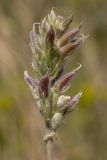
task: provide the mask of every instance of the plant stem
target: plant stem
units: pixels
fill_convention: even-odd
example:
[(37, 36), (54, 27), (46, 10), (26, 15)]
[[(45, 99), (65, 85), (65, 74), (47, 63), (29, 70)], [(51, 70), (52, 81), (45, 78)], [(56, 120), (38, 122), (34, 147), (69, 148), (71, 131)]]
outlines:
[[(53, 137), (52, 137), (48, 139), (46, 143), (47, 155), (47, 160), (54, 160), (54, 145), (53, 140), (54, 142)], [(50, 127), (46, 127), (46, 133), (47, 135), (52, 133), (52, 129)]]

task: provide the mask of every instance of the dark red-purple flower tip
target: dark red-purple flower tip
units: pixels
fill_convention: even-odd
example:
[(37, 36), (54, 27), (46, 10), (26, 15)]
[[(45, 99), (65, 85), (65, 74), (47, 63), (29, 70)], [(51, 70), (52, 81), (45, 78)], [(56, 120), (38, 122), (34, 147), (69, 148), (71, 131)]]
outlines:
[(55, 87), (57, 89), (60, 91), (66, 86), (67, 86), (67, 84), (71, 81), (69, 80), (73, 80), (71, 79), (76, 75), (77, 71), (81, 68), (81, 65), (79, 65), (79, 67), (68, 73), (63, 76), (56, 82)]
[(46, 42), (51, 43), (49, 44), (53, 45), (55, 37), (55, 33), (52, 26), (49, 27), (51, 28), (47, 31), (46, 36)]
[(68, 100), (69, 111), (72, 111), (77, 103), (78, 103), (80, 98), (82, 94), (81, 90), (78, 94), (70, 98), (69, 102)]
[(77, 105), (82, 94), (81, 90), (77, 95), (73, 96), (70, 97), (72, 98), (70, 98), (62, 109), (61, 111), (63, 114), (64, 115), (68, 113), (69, 113), (74, 110), (76, 105)]
[(49, 77), (50, 76), (46, 75), (42, 77), (39, 82), (39, 86), (41, 90), (46, 98), (48, 97), (49, 83)]
[(72, 51), (77, 48), (80, 44), (82, 40), (77, 38), (72, 38), (70, 42), (67, 43), (69, 44), (67, 44), (60, 49), (62, 57), (64, 58), (70, 55), (72, 55), (71, 51)]
[(63, 88), (63, 87), (67, 85), (70, 80), (74, 77), (75, 73), (74, 71), (72, 72), (71, 72), (63, 76), (59, 81), (59, 85), (58, 85), (60, 92)]
[(81, 23), (78, 28), (76, 28), (67, 33), (62, 37), (58, 40), (59, 46), (62, 47), (66, 45), (69, 41), (70, 39), (74, 39), (75, 37), (79, 32), (81, 28), (82, 24), (83, 23)]
[(70, 31), (69, 36), (70, 38), (74, 38), (79, 32), (83, 24), (83, 21), (79, 26), (79, 27), (74, 29)]

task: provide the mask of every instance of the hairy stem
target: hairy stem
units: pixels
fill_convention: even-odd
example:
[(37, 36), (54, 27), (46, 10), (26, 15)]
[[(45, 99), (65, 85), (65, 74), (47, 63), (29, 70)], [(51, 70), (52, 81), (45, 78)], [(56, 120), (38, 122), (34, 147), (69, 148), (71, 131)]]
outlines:
[[(47, 160), (54, 160), (54, 144), (53, 140), (54, 142), (53, 136), (49, 138), (48, 138), (46, 143), (47, 155)], [(50, 135), (52, 133), (52, 129), (50, 127), (46, 127), (46, 135)]]

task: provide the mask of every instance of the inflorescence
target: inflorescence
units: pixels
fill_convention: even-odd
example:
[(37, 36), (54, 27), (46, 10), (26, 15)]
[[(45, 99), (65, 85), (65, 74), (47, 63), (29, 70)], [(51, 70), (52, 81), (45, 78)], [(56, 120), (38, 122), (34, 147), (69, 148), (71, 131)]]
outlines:
[(24, 76), (25, 80), (29, 87), (33, 95), (36, 105), (45, 119), (46, 125), (50, 127), (53, 131), (56, 131), (60, 126), (65, 116), (72, 111), (73, 111), (80, 98), (82, 94), (81, 90), (78, 94), (77, 94), (73, 96), (66, 96), (65, 97), (64, 92), (69, 88), (71, 80), (74, 78), (81, 66), (79, 63), (79, 66), (75, 69), (74, 69), (70, 72), (63, 75), (64, 69), (65, 64), (67, 60), (73, 53), (73, 52), (87, 37), (82, 34), (81, 33), (79, 37), (78, 34), (80, 31), (82, 24), (82, 23), (76, 28), (68, 32), (68, 30), (73, 19), (72, 15), (68, 17), (65, 19), (61, 16), (57, 16), (54, 11), (53, 8), (49, 15), (40, 22), (42, 23), (34, 23), (32, 29), (30, 33), (30, 45), (33, 55), (32, 66), (36, 74), (36, 78), (33, 79), (28, 73), (27, 71), (24, 72)]

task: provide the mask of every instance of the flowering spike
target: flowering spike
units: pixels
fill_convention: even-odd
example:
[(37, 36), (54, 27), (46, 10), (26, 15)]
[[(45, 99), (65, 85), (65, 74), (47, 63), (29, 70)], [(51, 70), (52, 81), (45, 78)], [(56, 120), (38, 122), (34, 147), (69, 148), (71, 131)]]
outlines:
[(49, 77), (50, 76), (46, 75), (42, 77), (39, 82), (39, 86), (45, 97), (47, 98), (48, 96), (49, 82)]
[(62, 75), (64, 70), (64, 65), (67, 59), (67, 57), (71, 55), (73, 50), (75, 49), (83, 42), (87, 39), (88, 36), (84, 36), (81, 32), (79, 37), (77, 37), (77, 35), (81, 29), (82, 23), (79, 26), (79, 27), (69, 31), (70, 32), (67, 31), (73, 19), (72, 15), (65, 19), (61, 16), (56, 15), (53, 9), (52, 10), (41, 22), (42, 23), (34, 23), (32, 29), (30, 33), (30, 45), (32, 50), (33, 56), (32, 65), (36, 75), (40, 80), (35, 79), (37, 80), (31, 78), (28, 74), (26, 70), (24, 73), (24, 78), (30, 89), (32, 93), (37, 106), (44, 117), (46, 126), (47, 130), (48, 128), (49, 134), (45, 136), (47, 137), (46, 143), (48, 144), (48, 139), (53, 139), (54, 132), (60, 127), (66, 113), (70, 113), (75, 107), (75, 106), (79, 101), (80, 98), (82, 94), (82, 92), (80, 92), (76, 95), (72, 97), (68, 96), (62, 95), (62, 92), (68, 89), (69, 83), (77, 73), (80, 68), (81, 68), (81, 64), (76, 68), (70, 72), (64, 75)]

